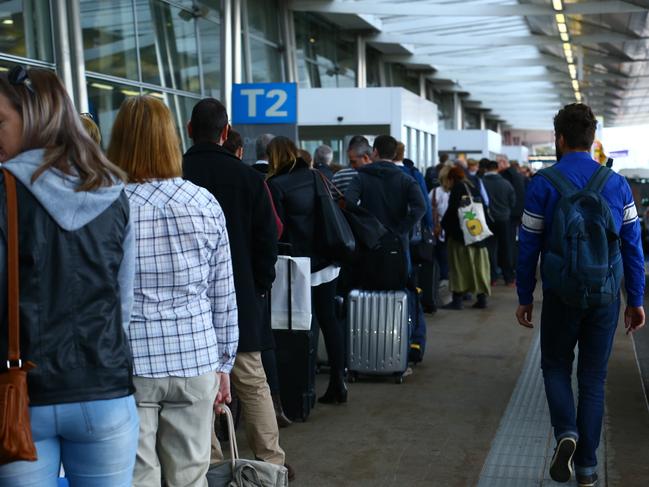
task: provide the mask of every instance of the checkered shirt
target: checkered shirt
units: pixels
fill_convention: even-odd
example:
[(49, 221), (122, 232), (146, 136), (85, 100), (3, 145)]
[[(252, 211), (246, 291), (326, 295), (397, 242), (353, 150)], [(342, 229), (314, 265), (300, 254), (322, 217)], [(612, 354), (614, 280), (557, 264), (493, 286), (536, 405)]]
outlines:
[(129, 185), (125, 188), (130, 201), (131, 216), (136, 238), (136, 273), (134, 287), (134, 303), (128, 334), (134, 361), (134, 375), (155, 378), (172, 376), (179, 377), (194, 377), (211, 371), (230, 372), (234, 362), (238, 343), (237, 307), (229, 243), (224, 214), (216, 199), (206, 190), (179, 178)]

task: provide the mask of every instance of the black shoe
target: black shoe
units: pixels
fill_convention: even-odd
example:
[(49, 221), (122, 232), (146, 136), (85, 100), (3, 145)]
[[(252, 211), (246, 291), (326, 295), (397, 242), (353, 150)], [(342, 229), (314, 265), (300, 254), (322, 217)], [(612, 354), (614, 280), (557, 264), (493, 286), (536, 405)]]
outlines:
[(285, 463), (284, 466), (287, 470), (288, 474), (288, 478), (289, 482), (293, 481), (295, 478), (295, 471), (292, 466), (291, 466), (287, 463)]
[(487, 298), (486, 294), (478, 294), (477, 299), (477, 301), (472, 307), (476, 309), (483, 309), (487, 308)]
[(554, 455), (551, 462), (550, 471), (550, 475), (553, 480), (557, 482), (564, 483), (568, 482), (571, 478), (573, 472), (572, 459), (576, 449), (577, 444), (575, 438), (567, 436), (561, 439), (555, 449)]
[(473, 294), (471, 293), (464, 293), (463, 296), (463, 300), (466, 301), (471, 301), (473, 298)]
[(463, 295), (460, 293), (453, 293), (452, 301), (446, 305), (443, 306), (442, 309), (449, 310), (462, 310), (464, 305), (463, 304)]
[(411, 363), (416, 364), (421, 362), (423, 358), (422, 353), (421, 345), (417, 344), (418, 343), (414, 343), (410, 345), (408, 356), (408, 361)]
[(598, 478), (597, 473), (593, 473), (588, 475), (583, 475), (577, 474), (576, 477), (579, 487), (593, 487), (597, 484)]
[(343, 383), (337, 386), (329, 385), (324, 395), (318, 398), (318, 402), (322, 404), (339, 404), (346, 403), (348, 398), (348, 391), (346, 386), (343, 381)]

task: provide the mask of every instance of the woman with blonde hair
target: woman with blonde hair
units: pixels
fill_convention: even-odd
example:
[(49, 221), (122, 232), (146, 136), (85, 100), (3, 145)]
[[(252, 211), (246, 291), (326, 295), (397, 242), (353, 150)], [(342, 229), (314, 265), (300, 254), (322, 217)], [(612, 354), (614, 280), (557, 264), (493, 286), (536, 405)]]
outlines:
[(0, 76), (0, 162), (9, 175), (0, 179), (0, 322), (0, 357), (7, 358), (7, 251), (6, 185), (15, 178), (17, 193), (19, 253), (20, 352), (23, 363), (32, 362), (37, 366), (27, 373), (30, 423), (38, 458), (35, 462), (17, 461), (0, 466), (0, 486), (15, 487), (56, 485), (62, 463), (71, 486), (127, 487), (131, 485), (138, 435), (138, 417), (133, 397), (132, 364), (126, 333), (131, 312), (134, 262), (134, 244), (121, 170), (108, 161), (85, 131), (61, 81), (50, 70), (16, 67)]
[(136, 265), (133, 308), (129, 336), (134, 362), (135, 397), (140, 419), (140, 435), (133, 486), (160, 485), (164, 477), (167, 486), (206, 486), (206, 473), (209, 467), (213, 408), (215, 402), (230, 402), (229, 373), (234, 363), (238, 340), (237, 309), (228, 236), (222, 210), (212, 193), (180, 178), (182, 159), (179, 139), (170, 111), (161, 101), (147, 95), (125, 99), (116, 118), (107, 155), (126, 172), (129, 183), (126, 190), (131, 205), (136, 241)]
[[(311, 266), (312, 304), (314, 313), (324, 338), (330, 365), (330, 378), (326, 393), (317, 401), (328, 404), (339, 404), (347, 401), (347, 390), (344, 379), (344, 330), (335, 313), (336, 284), (340, 268), (333, 265), (324, 255), (319, 245), (318, 229), (323, 227), (323, 222), (317, 220), (319, 214), (316, 210), (316, 179), (321, 177), (318, 171), (310, 169), (308, 164), (298, 154), (298, 149), (290, 139), (280, 136), (272, 140), (267, 149), (270, 167), (268, 183), (280, 218), (284, 224), (284, 230), (280, 241), (291, 245), (291, 255), (311, 258)], [(317, 331), (311, 330), (314, 337)]]
[(491, 294), (490, 281), (490, 268), (488, 252), (484, 242), (472, 245), (466, 245), (461, 227), (458, 211), (465, 201), (470, 197), (480, 201), (480, 190), (469, 181), (463, 168), (457, 165), (450, 168), (441, 180), (445, 190), (450, 192), (447, 210), (441, 222), (447, 239), (450, 279), (450, 289), (453, 295), (452, 302), (444, 307), (446, 309), (459, 310), (463, 308), (463, 296), (468, 293), (476, 293), (477, 301), (472, 307), (480, 309), (487, 308), (487, 296)]

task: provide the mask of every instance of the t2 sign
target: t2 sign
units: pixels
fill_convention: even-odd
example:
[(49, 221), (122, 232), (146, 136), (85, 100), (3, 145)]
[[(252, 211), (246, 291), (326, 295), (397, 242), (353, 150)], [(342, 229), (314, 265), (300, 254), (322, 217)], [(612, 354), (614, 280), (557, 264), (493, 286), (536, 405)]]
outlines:
[(295, 124), (297, 120), (297, 85), (293, 83), (256, 83), (254, 84), (234, 84), (233, 89), (233, 124)]

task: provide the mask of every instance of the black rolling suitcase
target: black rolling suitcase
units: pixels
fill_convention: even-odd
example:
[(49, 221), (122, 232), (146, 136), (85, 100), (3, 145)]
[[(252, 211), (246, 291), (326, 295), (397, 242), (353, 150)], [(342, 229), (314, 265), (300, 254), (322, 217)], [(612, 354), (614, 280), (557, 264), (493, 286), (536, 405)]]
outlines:
[[(305, 421), (308, 417), (316, 401), (315, 383), (318, 339), (318, 328), (312, 320), (311, 330), (293, 330), (291, 319), (291, 301), (289, 300), (289, 315), (288, 330), (273, 330), (277, 365), (280, 387), (280, 396), (284, 412), (289, 419)], [(291, 292), (290, 266), (289, 268), (289, 296)], [(290, 253), (290, 249), (281, 249), (286, 251)]]
[(439, 265), (436, 259), (432, 262), (428, 262), (418, 265), (418, 287), (422, 289), (421, 299), (425, 312), (434, 311), (442, 306), (439, 294), (440, 278), (440, 272)]

